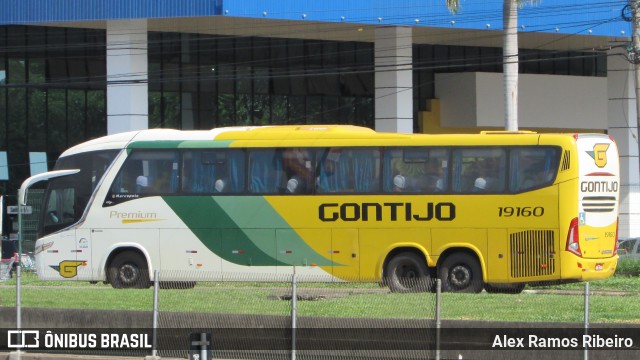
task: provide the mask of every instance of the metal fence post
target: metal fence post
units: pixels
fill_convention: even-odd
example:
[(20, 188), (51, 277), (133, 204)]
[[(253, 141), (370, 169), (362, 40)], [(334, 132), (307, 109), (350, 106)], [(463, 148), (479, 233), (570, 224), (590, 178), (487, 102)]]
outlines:
[[(589, 292), (590, 294), (589, 287), (589, 282), (585, 282), (584, 295), (584, 323), (585, 335), (588, 335), (589, 323)], [(584, 352), (584, 360), (588, 360), (588, 346), (585, 345)]]
[(159, 272), (156, 268), (154, 271), (154, 289), (153, 312), (153, 341), (152, 356), (155, 358), (157, 355), (157, 346), (158, 348), (157, 339), (157, 333), (159, 306), (158, 300), (159, 290)]
[(297, 316), (297, 279), (296, 277), (295, 266), (292, 277), (292, 282), (291, 287), (292, 285), (291, 306), (291, 331), (292, 329), (291, 336), (291, 359), (296, 360), (296, 334), (297, 322), (296, 324)]
[(435, 359), (440, 360), (440, 345), (441, 313), (441, 280), (438, 278), (436, 281), (436, 307), (435, 311), (436, 329), (436, 352)]
[(23, 208), (22, 203), (19, 196), (18, 197), (18, 261), (16, 271), (16, 322), (17, 330), (21, 330), (21, 269), (22, 257), (23, 223), (23, 216), (22, 212)]

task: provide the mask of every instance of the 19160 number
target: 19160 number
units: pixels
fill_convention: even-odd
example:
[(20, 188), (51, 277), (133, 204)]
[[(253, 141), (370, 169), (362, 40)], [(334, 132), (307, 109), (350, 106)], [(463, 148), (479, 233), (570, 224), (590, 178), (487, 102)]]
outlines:
[(499, 207), (499, 217), (540, 217), (544, 215), (544, 207)]

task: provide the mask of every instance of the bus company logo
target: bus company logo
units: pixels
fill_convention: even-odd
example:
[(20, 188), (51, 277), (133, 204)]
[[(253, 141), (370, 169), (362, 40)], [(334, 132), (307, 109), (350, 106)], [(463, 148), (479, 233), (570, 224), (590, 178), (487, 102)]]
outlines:
[(429, 221), (433, 220), (442, 221), (453, 221), (456, 217), (456, 208), (454, 204), (449, 202), (437, 203), (414, 204), (409, 202), (404, 203), (400, 202), (396, 203), (372, 203), (324, 203), (319, 205), (319, 219), (324, 222), (333, 222), (338, 220), (347, 222), (354, 221), (381, 221), (385, 220), (392, 221)]
[(594, 159), (594, 162), (597, 167), (602, 168), (607, 165), (607, 156), (606, 152), (611, 144), (602, 143), (594, 144), (593, 151), (587, 151), (587, 154)]
[(14, 348), (18, 349), (23, 348), (38, 348), (40, 344), (39, 337), (40, 339), (40, 334), (38, 330), (8, 330), (7, 333), (7, 348)]
[(51, 268), (59, 272), (60, 275), (65, 278), (72, 278), (77, 276), (77, 270), (79, 266), (86, 266), (86, 261), (65, 260), (61, 262), (57, 266), (53, 265), (50, 265)]

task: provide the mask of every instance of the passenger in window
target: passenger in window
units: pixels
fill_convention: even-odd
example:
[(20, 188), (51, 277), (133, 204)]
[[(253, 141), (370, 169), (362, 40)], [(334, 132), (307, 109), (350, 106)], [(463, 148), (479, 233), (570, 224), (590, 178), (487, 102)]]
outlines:
[[(308, 187), (312, 184), (312, 167), (310, 157), (308, 152), (306, 149), (296, 148), (289, 148), (284, 150), (283, 155), (283, 165), (285, 174), (288, 182), (293, 179), (295, 179), (296, 186), (295, 187), (296, 192), (300, 193), (304, 193)], [(289, 184), (287, 183), (287, 188)]]
[(393, 179), (393, 186), (394, 184), (393, 191), (396, 192), (402, 192), (405, 190), (406, 184), (406, 179), (404, 176), (400, 175), (396, 175)]
[(214, 184), (214, 186), (215, 192), (220, 193), (226, 192), (228, 187), (226, 182), (225, 179), (217, 179)]
[(136, 193), (144, 193), (149, 192), (149, 181), (147, 176), (141, 175), (136, 178)]
[(484, 178), (480, 177), (475, 180), (472, 192), (485, 192), (487, 189), (487, 182)]
[(444, 190), (444, 169), (436, 162), (429, 162), (426, 166), (426, 174), (424, 178), (427, 184), (419, 189), (424, 190), (431, 192), (440, 192)]
[(494, 190), (503, 190), (497, 188), (502, 187), (498, 185), (498, 177), (500, 173), (500, 168), (498, 159), (493, 157), (489, 157), (484, 159), (481, 165), (480, 170), (481, 177), (485, 182), (485, 186), (483, 191)]

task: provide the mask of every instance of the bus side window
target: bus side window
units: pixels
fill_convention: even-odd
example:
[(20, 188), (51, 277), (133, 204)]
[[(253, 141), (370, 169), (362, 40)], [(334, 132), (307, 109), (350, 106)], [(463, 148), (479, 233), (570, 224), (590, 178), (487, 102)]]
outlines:
[(549, 184), (555, 179), (559, 158), (559, 152), (556, 148), (546, 147), (529, 147), (525, 148), (515, 149), (511, 151), (511, 160), (510, 189), (515, 192), (519, 192), (539, 188)]
[(240, 150), (208, 150), (193, 150), (185, 151), (183, 156), (181, 176), (182, 186), (182, 192), (186, 193), (203, 194), (232, 193), (239, 193), (244, 191), (244, 152)]
[(126, 161), (111, 187), (113, 193), (163, 194), (171, 194), (177, 192), (178, 176), (178, 156), (177, 151), (155, 151), (143, 150), (133, 152)]
[(322, 193), (332, 192), (353, 193), (370, 193), (380, 191), (380, 150), (368, 148), (354, 149), (332, 148), (321, 150), (318, 154), (317, 179), (316, 180), (317, 192)]
[(266, 194), (276, 194), (284, 191), (286, 181), (284, 175), (281, 151), (271, 150), (261, 150), (253, 150), (249, 152), (249, 190), (251, 193)]
[(503, 148), (487, 147), (485, 148), (470, 148), (458, 149), (454, 151), (453, 162), (453, 189), (455, 192), (470, 193), (480, 192), (487, 193), (501, 193), (505, 191), (506, 163), (506, 153)]

